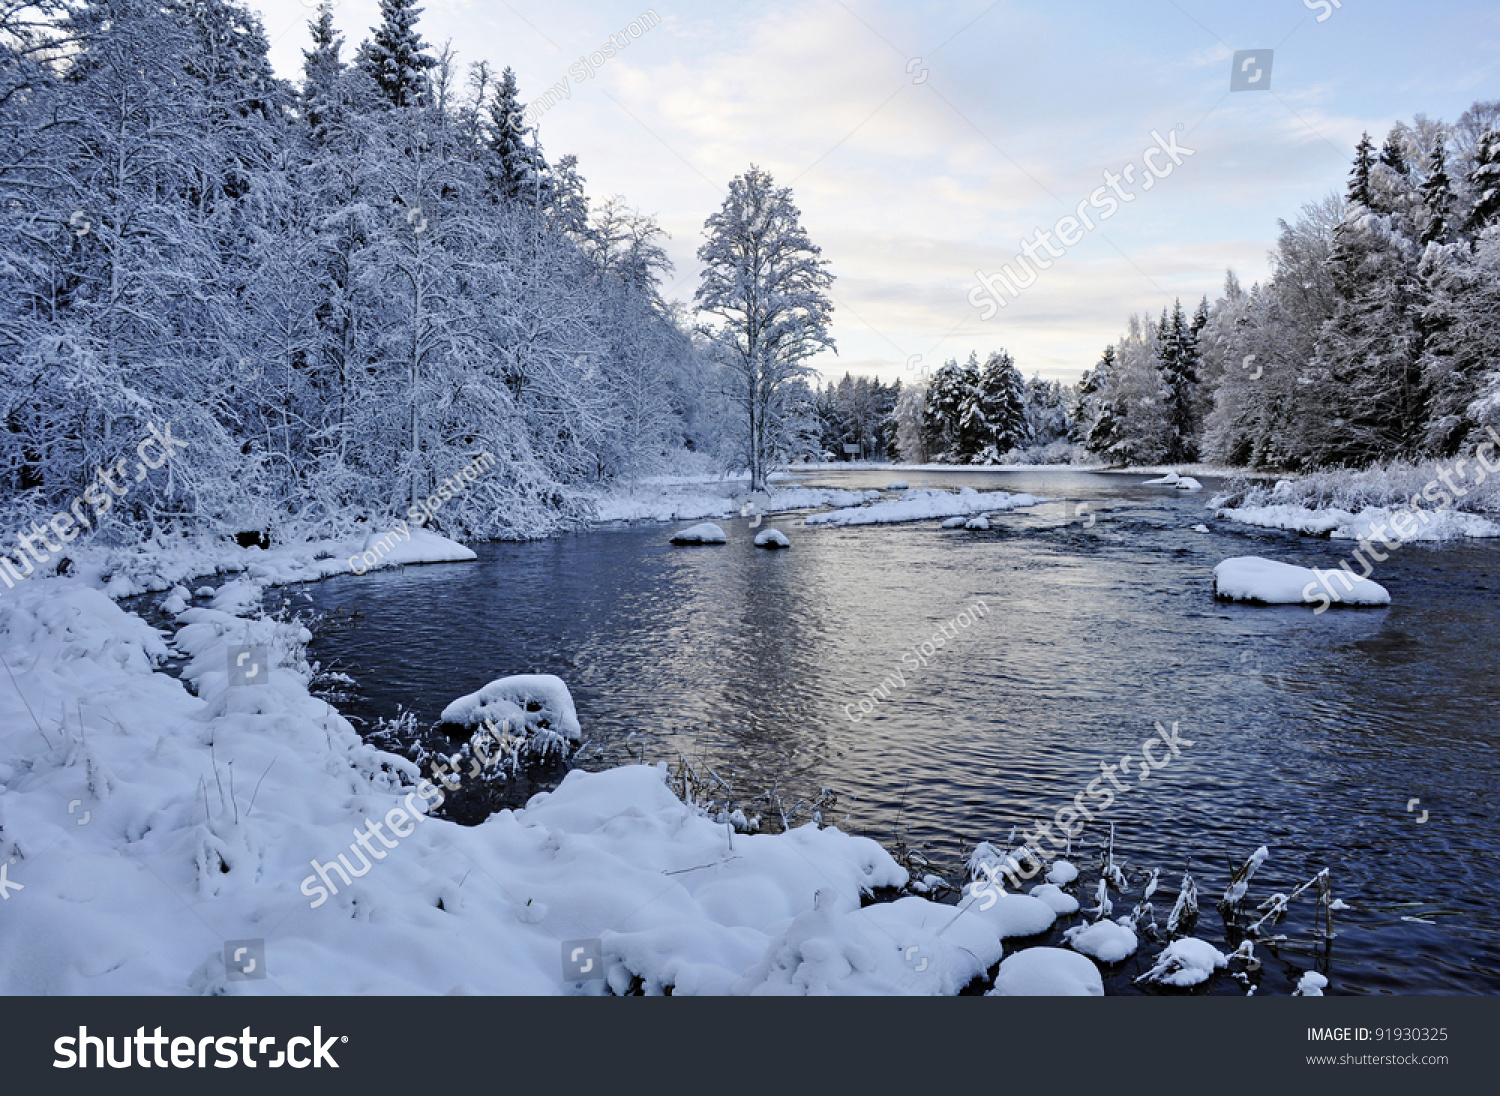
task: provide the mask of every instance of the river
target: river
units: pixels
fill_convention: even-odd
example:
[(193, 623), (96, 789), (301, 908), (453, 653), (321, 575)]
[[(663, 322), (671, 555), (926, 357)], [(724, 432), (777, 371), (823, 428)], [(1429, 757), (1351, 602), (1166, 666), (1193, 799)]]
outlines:
[[(1025, 491), (1059, 501), (994, 516), (991, 531), (939, 530), (937, 522), (853, 528), (804, 527), (795, 515), (768, 519), (792, 538), (790, 551), (755, 551), (748, 519), (725, 520), (727, 547), (672, 548), (665, 525), (607, 527), (550, 541), (479, 545), (479, 562), (334, 578), (287, 594), (345, 624), (319, 628), (310, 655), (357, 681), (341, 710), (367, 722), (405, 706), (430, 724), (448, 701), (509, 673), (554, 673), (570, 684), (587, 740), (581, 767), (689, 759), (700, 776), (713, 769), (752, 813), (775, 814), (748, 801), (774, 786), (787, 807), (829, 788), (838, 796), (821, 820), (927, 857), (934, 872), (956, 881), (977, 840), (1004, 843), (1012, 827), (1050, 816), (1164, 723), (1193, 745), (1118, 799), (1082, 836), (1073, 858), (1091, 883), (1110, 827), (1133, 887), (1114, 914), (1129, 913), (1145, 869), (1162, 869), (1161, 923), (1184, 869), (1203, 889), (1200, 935), (1228, 951), (1229, 941), (1214, 906), (1231, 869), (1263, 843), (1272, 854), (1251, 885), (1252, 900), (1287, 891), (1326, 866), (1342, 902), (1331, 947), (1313, 936), (1311, 892), (1293, 906), (1280, 948), (1260, 948), (1262, 992), (1287, 993), (1301, 968), (1325, 971), (1336, 993), (1500, 993), (1496, 714), (1500, 710), (1497, 545), (1405, 546), (1372, 575), (1393, 593), (1390, 607), (1328, 611), (1216, 603), (1211, 568), (1230, 555), (1261, 555), (1311, 566), (1334, 566), (1351, 545), (1213, 521), (1202, 494), (1141, 485), (1145, 476), (1041, 470), (1015, 473), (898, 473), (911, 484)], [(902, 655), (981, 601), (987, 611), (916, 669)], [(817, 486), (885, 487), (893, 471), (822, 472), (803, 481)], [(1158, 947), (1147, 945), (1106, 979), (1109, 993), (1125, 993)], [(1208, 992), (1244, 993), (1243, 985), (1221, 974)]]

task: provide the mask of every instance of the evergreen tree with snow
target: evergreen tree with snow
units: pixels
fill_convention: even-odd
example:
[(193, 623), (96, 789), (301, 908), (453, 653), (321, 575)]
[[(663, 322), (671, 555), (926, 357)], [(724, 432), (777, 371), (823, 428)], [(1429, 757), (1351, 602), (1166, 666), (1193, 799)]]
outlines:
[(359, 62), (392, 106), (399, 108), (422, 106), (427, 90), (429, 74), (437, 61), (425, 51), (427, 46), (416, 29), (422, 9), (415, 6), (415, 0), (380, 0), (381, 23), (361, 51)]
[(1421, 188), (1423, 204), (1426, 215), (1421, 240), (1422, 244), (1447, 243), (1450, 234), (1449, 215), (1453, 199), (1450, 179), (1446, 170), (1444, 142), (1441, 135), (1434, 146), (1430, 168)]
[(1364, 132), (1356, 148), (1354, 164), (1350, 172), (1347, 193), (1347, 201), (1351, 204), (1357, 204), (1368, 207), (1371, 203), (1370, 178), (1370, 171), (1374, 161), (1373, 146), (1368, 132)]
[(1473, 203), (1465, 226), (1472, 237), (1477, 237), (1485, 229), (1500, 221), (1500, 127), (1491, 127), (1480, 137), (1475, 150), (1475, 164), (1468, 177), (1469, 190), (1473, 197)]
[(549, 205), (553, 200), (548, 168), (535, 140), (535, 129), (525, 124), (523, 107), (513, 71), (508, 66), (503, 72), (489, 105), (488, 172), (493, 193), (508, 201), (533, 207)]

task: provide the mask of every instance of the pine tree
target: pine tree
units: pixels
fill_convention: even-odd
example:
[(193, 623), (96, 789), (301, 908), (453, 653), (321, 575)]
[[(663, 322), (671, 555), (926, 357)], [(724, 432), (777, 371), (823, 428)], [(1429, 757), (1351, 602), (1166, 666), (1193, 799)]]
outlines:
[(373, 38), (362, 47), (359, 60), (391, 105), (400, 108), (422, 106), (427, 90), (428, 72), (436, 66), (436, 59), (423, 52), (427, 47), (415, 28), (423, 9), (414, 6), (416, 0), (380, 0), (381, 24), (374, 31)]
[(1468, 217), (1466, 226), (1471, 236), (1477, 237), (1484, 229), (1500, 221), (1500, 126), (1488, 130), (1480, 139), (1475, 151), (1475, 165), (1468, 177), (1469, 188), (1475, 202)]
[(308, 24), (312, 37), (313, 49), (303, 51), (304, 76), (301, 100), (303, 117), (310, 128), (314, 141), (320, 144), (328, 139), (331, 128), (341, 120), (339, 84), (344, 68), (340, 55), (344, 39), (334, 28), (331, 2), (324, 0), (317, 9), (317, 18)]
[(1368, 207), (1371, 201), (1370, 180), (1370, 170), (1374, 161), (1373, 156), (1373, 146), (1369, 134), (1364, 132), (1356, 148), (1355, 161), (1349, 177), (1347, 199), (1350, 204), (1358, 204)]
[(1032, 437), (1027, 414), (1027, 391), (1025, 382), (1009, 353), (1002, 350), (990, 354), (980, 371), (976, 403), (984, 426), (978, 454), (997, 462), (1012, 450), (1021, 449), (1030, 444)]
[(1421, 189), (1426, 216), (1426, 223), (1421, 236), (1421, 243), (1447, 243), (1450, 231), (1448, 217), (1452, 202), (1451, 181), (1446, 171), (1444, 142), (1440, 136), (1433, 150), (1432, 165)]
[(1164, 310), (1159, 328), (1160, 336), (1158, 359), (1162, 382), (1167, 394), (1167, 417), (1172, 433), (1168, 446), (1168, 461), (1187, 461), (1195, 459), (1197, 446), (1196, 397), (1199, 358), (1195, 331), (1186, 317), (1178, 299), (1170, 315)]
[(535, 128), (524, 123), (524, 108), (519, 99), (518, 86), (513, 72), (508, 66), (503, 72), (489, 107), (490, 120), (488, 146), (490, 161), (488, 171), (493, 193), (509, 201), (529, 206), (549, 206), (554, 201), (546, 162), (535, 142)]

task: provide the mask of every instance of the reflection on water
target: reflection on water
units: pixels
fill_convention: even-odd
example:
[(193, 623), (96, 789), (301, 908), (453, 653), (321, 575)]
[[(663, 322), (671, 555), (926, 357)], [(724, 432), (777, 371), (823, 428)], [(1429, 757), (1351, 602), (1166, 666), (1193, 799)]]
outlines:
[[(940, 531), (935, 523), (849, 529), (803, 526), (792, 516), (770, 520), (793, 539), (790, 552), (754, 551), (748, 521), (726, 519), (727, 547), (671, 548), (666, 526), (614, 528), (542, 543), (482, 545), (479, 562), (329, 580), (310, 588), (320, 610), (359, 609), (365, 619), (320, 634), (312, 654), (353, 674), (362, 696), (343, 710), (368, 720), (405, 706), (431, 722), (448, 701), (506, 673), (553, 672), (570, 684), (588, 740), (586, 768), (687, 757), (713, 770), (747, 799), (775, 784), (789, 803), (828, 785), (840, 798), (825, 820), (885, 842), (916, 846), (951, 879), (977, 840), (1005, 841), (1011, 828), (1049, 817), (1162, 724), (1179, 723), (1191, 749), (1113, 804), (1117, 854), (1171, 882), (1190, 869), (1204, 888), (1206, 924), (1229, 864), (1265, 842), (1273, 853), (1253, 892), (1287, 891), (1327, 865), (1347, 912), (1334, 948), (1335, 989), (1359, 992), (1498, 992), (1495, 764), (1496, 546), (1404, 547), (1373, 576), (1393, 592), (1390, 608), (1325, 612), (1218, 604), (1211, 598), (1212, 565), (1232, 555), (1259, 554), (1306, 565), (1332, 565), (1344, 545), (1213, 522), (1211, 535), (1193, 533), (1207, 495), (1140, 486), (1143, 477), (1042, 472), (904, 474), (911, 483), (1029, 491), (1058, 501), (995, 517), (991, 532)], [(902, 656), (980, 598), (990, 611), (915, 670)], [(820, 474), (818, 484), (883, 488), (891, 472)], [(1075, 859), (1090, 864), (1108, 829), (1091, 826)], [(1430, 816), (1423, 825), (1405, 807), (1415, 797)]]

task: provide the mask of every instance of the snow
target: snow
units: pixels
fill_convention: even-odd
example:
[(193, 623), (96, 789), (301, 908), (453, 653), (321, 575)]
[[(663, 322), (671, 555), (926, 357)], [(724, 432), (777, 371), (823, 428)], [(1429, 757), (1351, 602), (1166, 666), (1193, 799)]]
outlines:
[(1175, 484), (1176, 489), (1190, 491), (1201, 491), (1203, 487), (1202, 483), (1196, 479), (1191, 477), (1181, 477)]
[(967, 520), (964, 524), (964, 528), (971, 530), (986, 531), (991, 528), (990, 522), (987, 515), (981, 514)]
[[(1311, 569), (1258, 557), (1235, 557), (1219, 563), (1214, 570), (1215, 594), (1217, 598), (1268, 604), (1313, 604), (1325, 584), (1319, 573)], [(1363, 579), (1336, 566), (1325, 577), (1335, 596), (1332, 603), (1387, 604), (1391, 601), (1388, 590), (1369, 579)], [(1351, 585), (1345, 590), (1345, 580)]]
[(455, 700), (446, 706), (440, 717), (443, 722), (476, 727), (489, 720), (503, 732), (520, 733), (523, 729), (528, 736), (546, 732), (562, 735), (575, 742), (581, 740), (581, 729), (571, 695), (565, 683), (555, 675), (531, 674), (502, 677), (489, 683), (479, 690)]
[(986, 996), (1104, 996), (1103, 977), (1092, 961), (1067, 949), (1039, 946), (1022, 950), (1004, 959), (1000, 966), (995, 986)]
[(1227, 967), (1227, 957), (1207, 942), (1191, 937), (1175, 940), (1158, 955), (1152, 968), (1135, 980), (1181, 987), (1195, 986), (1208, 980), (1216, 970)]
[(989, 511), (1003, 511), (1038, 505), (1046, 500), (1026, 494), (1013, 494), (1002, 491), (980, 492), (966, 486), (956, 493), (937, 489), (921, 489), (908, 491), (899, 499), (876, 502), (862, 507), (840, 509), (807, 517), (803, 523), (810, 525), (824, 524), (838, 526), (886, 524), (979, 514)]
[(969, 519), (965, 516), (960, 515), (944, 520), (941, 524), (941, 528), (946, 529), (951, 529), (964, 527), (967, 523)]
[(1324, 996), (1323, 991), (1329, 983), (1327, 977), (1315, 972), (1307, 972), (1302, 975), (1293, 996), (1319, 997)]
[[(718, 477), (681, 477), (642, 481), (591, 499), (590, 504), (598, 522), (675, 521), (733, 517), (740, 513), (749, 494), (747, 480), (722, 480)], [(757, 506), (761, 513), (780, 513), (831, 506), (854, 506), (883, 497), (879, 490), (851, 490), (792, 486), (774, 487), (759, 498)]]
[(1063, 859), (1057, 859), (1052, 865), (1045, 877), (1048, 882), (1062, 886), (1072, 883), (1078, 878), (1079, 873), (1077, 868), (1068, 861)]
[(1060, 915), (1069, 915), (1077, 912), (1079, 908), (1078, 900), (1064, 891), (1057, 885), (1050, 883), (1042, 883), (1033, 887), (1029, 893), (1033, 897), (1045, 903), (1056, 913)]
[(679, 531), (671, 537), (671, 543), (677, 545), (719, 545), (727, 543), (727, 536), (721, 527), (712, 523), (702, 523)]
[(1145, 481), (1143, 485), (1147, 486), (1160, 485), (1174, 486), (1178, 484), (1181, 478), (1177, 472), (1173, 471), (1166, 474), (1158, 478)]
[[(1447, 509), (1443, 510), (1379, 507), (1366, 507), (1355, 513), (1335, 507), (1314, 510), (1300, 505), (1275, 504), (1271, 505), (1219, 509), (1217, 516), (1257, 527), (1278, 529), (1342, 540), (1370, 540), (1377, 532), (1386, 538), (1385, 551), (1391, 544), (1422, 542), (1443, 543), (1466, 538), (1482, 539), (1500, 537), (1500, 524), (1474, 513)], [(1381, 540), (1374, 539), (1375, 546), (1382, 547)], [(1391, 523), (1399, 521), (1399, 528)]]
[(888, 491), (903, 491), (909, 489), (909, 483), (906, 481), (894, 481), (889, 484), (886, 489)]
[(786, 535), (776, 528), (767, 528), (756, 534), (753, 543), (755, 547), (775, 549), (790, 548), (790, 542)]
[(1202, 534), (1207, 534), (1211, 532), (1209, 527), (1201, 523), (1192, 526), (1192, 531)]
[(1122, 961), (1134, 953), (1138, 945), (1137, 936), (1128, 924), (1128, 916), (1116, 921), (1102, 920), (1089, 925), (1078, 925), (1066, 931), (1063, 938), (1074, 949), (1103, 963), (1114, 963)]
[[(181, 681), (151, 669), (170, 652), (164, 638), (81, 579), (48, 579), (0, 599), (0, 646), (22, 691), (0, 679), (0, 801), (10, 890), (0, 942), (0, 994), (553, 994), (625, 990), (637, 976), (648, 993), (807, 992), (953, 993), (1000, 959), (1000, 936), (1043, 930), (1054, 914), (1036, 899), (1011, 895), (983, 913), (912, 898), (861, 909), (861, 895), (907, 882), (907, 874), (876, 842), (812, 824), (777, 835), (732, 834), (670, 793), (664, 767), (629, 765), (599, 773), (571, 771), (556, 789), (468, 828), (425, 816), (432, 784), (418, 797), (413, 765), (368, 746), (336, 711), (308, 694), (300, 626), (189, 608), (172, 643), (190, 658)], [(562, 940), (599, 939), (607, 981), (565, 982), (560, 961)], [(266, 938), (267, 979), (227, 981), (224, 940)], [(228, 682), (229, 649), (247, 641), (269, 650), (267, 685), (241, 688)], [(332, 868), (340, 855), (366, 871), (346, 884)], [(395, 845), (383, 847), (368, 827), (383, 820)], [(378, 855), (367, 857), (351, 837), (358, 828)], [(325, 867), (335, 894), (312, 873), (311, 860)], [(454, 947), (454, 939), (484, 941), (483, 947)]]

